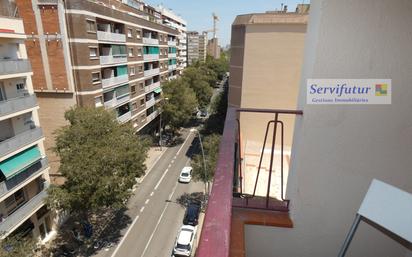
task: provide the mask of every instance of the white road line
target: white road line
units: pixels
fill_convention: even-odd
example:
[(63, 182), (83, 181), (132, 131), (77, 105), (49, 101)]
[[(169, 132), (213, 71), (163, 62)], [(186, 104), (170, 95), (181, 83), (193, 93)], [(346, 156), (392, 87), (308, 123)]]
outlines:
[(173, 164), (175, 159), (172, 159), (171, 163)]
[(148, 204), (150, 200), (151, 199), (147, 199), (145, 202), (145, 204)]
[(153, 190), (150, 195), (150, 197), (154, 195), (154, 194)]
[[(125, 239), (128, 235), (130, 233), (131, 229), (128, 229), (120, 242), (118, 246), (115, 250), (111, 256), (112, 257), (114, 257), (117, 253), (120, 248), (120, 247), (123, 243)], [(139, 218), (139, 215), (137, 215), (133, 221), (130, 227), (128, 228), (132, 228), (135, 224)]]
[(140, 210), (140, 212), (143, 212), (145, 208), (145, 206), (143, 206)]
[(166, 169), (162, 176), (154, 188), (154, 190), (157, 190), (158, 187), (167, 173), (169, 169)]
[(169, 164), (168, 167), (169, 169), (171, 166), (171, 164)]
[(153, 231), (147, 243), (141, 256), (139, 257), (143, 257), (145, 254), (149, 246), (160, 223), (170, 202), (169, 202), (171, 199), (177, 188), (178, 183), (176, 181), (176, 183), (173, 189), (171, 195), (170, 193), (168, 201), (169, 200), (166, 204)]
[[(139, 216), (136, 216), (132, 223), (129, 227), (119, 243), (116, 248), (111, 257), (115, 257), (117, 253), (127, 237), (130, 232), (139, 218)], [(162, 156), (166, 151), (159, 156), (153, 164), (148, 170), (144, 177), (143, 177), (141, 181), (142, 183), (144, 179), (147, 175), (152, 169), (160, 159)], [(190, 131), (185, 140), (179, 149), (178, 152), (179, 153), (188, 140), (190, 136), (192, 131)], [(175, 160), (177, 155), (175, 155), (174, 158)], [(176, 188), (177, 184), (176, 182), (175, 188), (174, 191)], [(166, 208), (168, 204), (169, 203), (167, 203)], [(164, 213), (163, 211), (162, 216)]]

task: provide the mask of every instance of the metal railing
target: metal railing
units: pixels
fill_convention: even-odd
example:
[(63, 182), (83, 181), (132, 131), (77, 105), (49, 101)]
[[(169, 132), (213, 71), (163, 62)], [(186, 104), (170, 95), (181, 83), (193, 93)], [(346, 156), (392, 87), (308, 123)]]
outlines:
[(153, 106), (154, 104), (155, 106), (155, 98), (153, 98), (145, 102), (146, 109), (147, 108), (149, 108)]
[(158, 45), (159, 44), (159, 40), (154, 38), (151, 38), (143, 37), (143, 44), (144, 44)]
[(42, 158), (40, 161), (31, 166), (25, 170), (14, 176), (10, 179), (5, 181), (0, 182), (0, 198), (2, 197), (17, 186), (34, 178), (40, 175), (48, 166), (48, 162), (47, 158)]
[(10, 138), (0, 142), (0, 156), (3, 156), (15, 151), (25, 146), (43, 138), (43, 133), (41, 128), (39, 127), (35, 127), (33, 128), (28, 130), (21, 133), (17, 134)]
[(119, 42), (126, 42), (126, 35), (124, 34), (109, 32), (101, 31), (97, 31), (97, 39), (102, 41)]
[(35, 95), (31, 95), (27, 94), (27, 95), (15, 98), (8, 99), (4, 101), (0, 101), (0, 116), (2, 116), (21, 111), (26, 109), (33, 108), (37, 106), (37, 103)]
[(159, 114), (159, 113), (157, 110), (151, 113), (151, 114), (146, 117), (147, 122), (149, 122), (155, 119)]
[(4, 60), (0, 60), (0, 75), (6, 75), (22, 73), (31, 72), (31, 66), (29, 60), (25, 59), (17, 60), (6, 60), (2, 59)]
[(131, 115), (131, 111), (128, 112), (118, 117), (117, 116), (117, 120), (121, 123), (124, 123), (128, 121), (129, 119), (130, 121)]
[(100, 64), (104, 65), (109, 64), (118, 64), (127, 62), (127, 56), (125, 55), (114, 55), (116, 56), (110, 55), (106, 55), (108, 56), (100, 56)]
[(147, 77), (153, 76), (159, 74), (160, 70), (159, 68), (155, 68), (153, 69), (145, 70), (144, 72), (144, 76)]
[(160, 81), (153, 83), (148, 86), (145, 86), (145, 93), (147, 93), (151, 92), (155, 89), (159, 87), (160, 87)]
[(159, 54), (144, 54), (143, 57), (144, 61), (149, 61), (158, 60), (159, 58)]
[(112, 77), (104, 79), (102, 79), (102, 87), (105, 88), (106, 88), (117, 85), (119, 84), (128, 82), (129, 79), (127, 74), (123, 75), (121, 75), (116, 77)]
[(19, 224), (28, 219), (30, 216), (44, 205), (44, 201), (47, 196), (46, 188), (49, 186), (46, 182), (44, 188), (36, 195), (14, 211), (14, 212), (5, 218), (0, 222), (0, 232), (11, 233), (17, 226)]

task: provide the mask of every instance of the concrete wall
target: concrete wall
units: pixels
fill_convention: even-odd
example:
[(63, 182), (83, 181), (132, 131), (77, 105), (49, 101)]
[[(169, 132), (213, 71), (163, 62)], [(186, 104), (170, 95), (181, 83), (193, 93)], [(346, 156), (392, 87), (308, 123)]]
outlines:
[[(294, 229), (287, 229), (253, 226), (246, 226), (247, 256), (269, 257), (274, 255), (288, 257), (323, 257), (336, 256), (372, 179), (376, 178), (408, 192), (412, 192), (412, 180), (410, 167), (412, 166), (412, 117), (410, 111), (412, 107), (412, 73), (412, 32), (412, 6), (409, 0), (367, 0), (363, 1), (315, 0), (311, 2), (311, 10), (305, 48), (305, 56), (300, 87), (298, 107), (304, 109), (304, 116), (296, 120), (290, 173), (288, 181), (287, 198), (291, 200), (291, 212), (294, 225)], [(391, 105), (306, 105), (306, 82), (307, 78), (387, 78), (392, 79), (393, 92)], [(411, 245), (402, 244), (381, 231), (362, 222), (347, 255), (367, 257), (410, 256)]]

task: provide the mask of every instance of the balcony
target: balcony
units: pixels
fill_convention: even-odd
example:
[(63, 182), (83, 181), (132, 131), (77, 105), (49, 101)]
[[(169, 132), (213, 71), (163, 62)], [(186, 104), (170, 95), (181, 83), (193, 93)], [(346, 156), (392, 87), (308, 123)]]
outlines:
[(144, 61), (155, 61), (159, 60), (159, 54), (145, 54), (143, 55)]
[(149, 108), (155, 105), (156, 101), (155, 102), (155, 98), (151, 98), (151, 99), (146, 101), (145, 104), (146, 108)]
[(39, 209), (44, 205), (44, 201), (47, 196), (46, 188), (49, 186), (45, 182), (45, 187), (36, 195), (32, 198), (26, 202), (11, 214), (5, 218), (3, 220), (0, 224), (0, 231), (4, 231), (10, 233), (20, 224), (26, 220), (30, 217)]
[(121, 76), (106, 78), (107, 79), (102, 79), (102, 87), (105, 88), (111, 87), (117, 85), (128, 82), (128, 75), (126, 74)]
[(2, 182), (0, 182), (0, 198), (2, 197), (15, 187), (21, 184), (32, 180), (40, 175), (48, 166), (48, 162), (47, 158), (43, 158), (43, 159), (22, 172), (14, 176), (10, 179)]
[(177, 66), (176, 64), (172, 64), (174, 65), (169, 65), (168, 68), (169, 71), (176, 70)]
[(3, 75), (9, 75), (23, 73), (31, 72), (31, 66), (29, 61), (25, 59), (20, 59), (22, 60), (0, 60), (0, 76)]
[[(284, 198), (283, 184), (284, 180), (284, 123), (278, 116), (284, 115), (289, 116), (302, 115), (303, 111), (287, 110), (245, 109), (228, 108), (223, 135), (221, 140), (213, 185), (209, 198), (199, 245), (196, 256), (201, 257), (215, 256), (228, 257), (245, 257), (244, 226), (248, 224), (292, 228), (293, 224), (289, 216), (289, 200)], [(268, 120), (264, 120), (267, 124), (262, 147), (258, 163), (257, 173), (247, 174), (251, 170), (245, 170), (244, 166), (245, 151), (244, 146), (247, 141), (244, 134), (240, 131), (242, 119), (244, 113), (252, 113), (253, 117), (261, 114), (270, 115)], [(264, 175), (260, 174), (262, 167), (263, 158), (266, 153), (266, 144), (269, 144), (269, 160), (268, 170)], [(273, 183), (278, 183), (280, 193), (278, 197), (273, 197), (272, 187)], [(257, 194), (256, 187), (266, 185), (263, 196)], [(272, 179), (272, 173), (279, 173), (279, 180)], [(281, 162), (278, 166), (274, 165), (275, 160)], [(249, 183), (253, 187), (245, 188)], [(262, 179), (265, 174), (268, 180)], [(280, 138), (280, 144), (275, 142)], [(276, 146), (281, 149), (275, 151)], [(244, 180), (250, 179), (252, 183)], [(238, 121), (239, 112), (241, 117)]]
[(33, 108), (37, 106), (37, 103), (35, 95), (31, 95), (27, 94), (27, 95), (20, 97), (9, 99), (4, 101), (0, 101), (0, 117), (28, 109)]
[(126, 42), (126, 35), (118, 33), (107, 32), (103, 31), (97, 31), (97, 39), (101, 41), (116, 42)]
[(176, 41), (168, 41), (168, 46), (176, 46)]
[(159, 43), (158, 39), (154, 38), (151, 38), (143, 37), (143, 44), (154, 45), (159, 45)]
[(154, 68), (156, 69), (145, 70), (144, 72), (144, 76), (147, 77), (151, 77), (159, 74), (160, 70), (159, 68)]
[(153, 91), (157, 88), (160, 87), (160, 81), (153, 83), (148, 86), (145, 87), (145, 93), (148, 93)]
[(103, 103), (106, 108), (112, 108), (118, 106), (127, 102), (130, 100), (130, 95), (128, 94), (117, 98), (115, 97), (111, 100)]
[(109, 55), (105, 56), (100, 56), (100, 64), (102, 65), (117, 64), (126, 63), (127, 61), (127, 56), (125, 55), (118, 55), (114, 56), (112, 55)]
[(151, 113), (151, 114), (146, 117), (147, 123), (148, 123), (156, 118), (159, 114), (159, 113), (157, 110)]
[[(26, 39), (26, 36), (24, 32), (23, 22), (22, 19), (18, 18), (10, 17), (6, 17), (0, 16), (0, 24), (2, 24), (2, 28), (4, 28), (0, 33), (0, 38), (5, 38), (22, 39)], [(10, 11), (7, 10), (7, 7), (2, 7), (3, 8), (2, 12), (7, 12), (2, 15), (7, 15), (14, 16), (14, 8), (10, 8)], [(12, 3), (8, 2), (10, 3), (4, 3), (6, 6)]]
[(168, 56), (168, 58), (176, 58), (176, 53), (169, 53)]
[(131, 111), (128, 112), (118, 117), (117, 118), (118, 122), (123, 123), (124, 123), (131, 119)]
[(35, 127), (24, 132), (16, 135), (11, 138), (8, 139), (3, 141), (0, 141), (0, 156), (4, 156), (17, 150), (25, 146), (35, 142), (43, 138), (43, 133), (41, 128), (37, 127)]

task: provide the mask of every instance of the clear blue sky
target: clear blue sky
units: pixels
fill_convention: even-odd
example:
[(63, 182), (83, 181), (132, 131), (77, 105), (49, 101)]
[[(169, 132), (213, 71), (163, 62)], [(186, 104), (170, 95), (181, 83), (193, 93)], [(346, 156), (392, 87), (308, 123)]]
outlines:
[(218, 36), (221, 46), (225, 46), (230, 43), (231, 25), (237, 15), (249, 13), (264, 12), (270, 10), (280, 9), (281, 3), (283, 3), (288, 6), (288, 11), (294, 11), (298, 3), (309, 3), (309, 0), (229, 0), (145, 0), (146, 3), (156, 6), (156, 5), (161, 4), (171, 9), (176, 13), (183, 17), (187, 21), (189, 30), (201, 31), (213, 28), (212, 12), (215, 12), (219, 16), (220, 20), (218, 24)]

